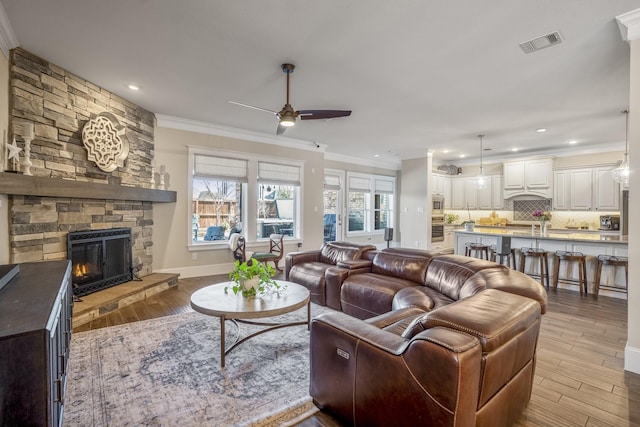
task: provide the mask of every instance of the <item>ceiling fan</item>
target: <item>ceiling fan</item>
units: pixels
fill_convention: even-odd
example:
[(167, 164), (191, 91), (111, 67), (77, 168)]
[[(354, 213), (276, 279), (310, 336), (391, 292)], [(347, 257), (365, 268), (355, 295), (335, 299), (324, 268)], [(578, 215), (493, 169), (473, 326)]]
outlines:
[(237, 105), (275, 114), (278, 117), (279, 121), (276, 133), (280, 135), (289, 127), (294, 126), (298, 116), (302, 120), (327, 119), (350, 116), (352, 110), (301, 110), (295, 111), (289, 102), (289, 79), (295, 68), (293, 64), (282, 64), (282, 70), (286, 75), (287, 82), (286, 95), (286, 103), (282, 109), (278, 112), (255, 106), (228, 100), (228, 102)]

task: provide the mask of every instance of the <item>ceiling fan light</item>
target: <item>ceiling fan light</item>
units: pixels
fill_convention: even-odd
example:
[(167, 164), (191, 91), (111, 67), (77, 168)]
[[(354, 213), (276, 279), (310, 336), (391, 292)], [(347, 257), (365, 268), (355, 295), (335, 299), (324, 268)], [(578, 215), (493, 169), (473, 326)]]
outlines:
[(287, 127), (290, 127), (295, 125), (295, 118), (287, 116), (280, 118), (280, 125)]

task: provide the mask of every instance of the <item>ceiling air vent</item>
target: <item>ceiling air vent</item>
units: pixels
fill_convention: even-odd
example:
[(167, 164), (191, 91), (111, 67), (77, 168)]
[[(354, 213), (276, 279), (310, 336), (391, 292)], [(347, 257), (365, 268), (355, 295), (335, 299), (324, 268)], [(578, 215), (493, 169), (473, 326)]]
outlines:
[(538, 50), (558, 44), (562, 42), (562, 37), (558, 31), (542, 36), (536, 38), (531, 40), (520, 43), (520, 46), (526, 54), (531, 53)]

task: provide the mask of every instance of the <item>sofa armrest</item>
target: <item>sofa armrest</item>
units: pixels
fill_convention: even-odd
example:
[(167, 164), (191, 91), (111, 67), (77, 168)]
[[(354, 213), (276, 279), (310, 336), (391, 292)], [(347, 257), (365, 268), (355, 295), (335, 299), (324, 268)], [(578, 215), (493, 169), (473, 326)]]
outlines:
[(285, 280), (289, 280), (289, 273), (292, 267), (297, 264), (301, 264), (307, 262), (315, 262), (319, 260), (321, 252), (320, 250), (311, 250), (307, 251), (292, 252), (288, 253), (285, 258)]
[(337, 262), (337, 266), (351, 270), (357, 270), (368, 269), (369, 272), (372, 265), (372, 261), (365, 259), (355, 259), (353, 260), (345, 260)]
[[(423, 332), (408, 340), (342, 313), (327, 313), (313, 319), (311, 330), (311, 374), (310, 393), (317, 405), (350, 425), (414, 425), (418, 418), (421, 425), (473, 426), (479, 390), (479, 381), (481, 369), (481, 349), (477, 339), (467, 334), (443, 328), (435, 328)], [(379, 401), (384, 395), (384, 402)]]

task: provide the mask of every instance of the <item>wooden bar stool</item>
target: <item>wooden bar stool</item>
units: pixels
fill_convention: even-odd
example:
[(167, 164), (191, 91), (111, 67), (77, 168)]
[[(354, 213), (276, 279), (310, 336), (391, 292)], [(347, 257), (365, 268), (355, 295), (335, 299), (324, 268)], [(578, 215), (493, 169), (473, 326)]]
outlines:
[[(538, 260), (540, 268), (540, 282), (543, 287), (545, 287), (544, 283), (544, 279), (546, 278), (547, 288), (549, 287), (549, 277), (548, 256), (548, 252), (542, 249), (524, 247), (520, 249), (520, 261), (519, 270), (524, 273), (525, 272), (526, 258), (533, 258)], [(533, 277), (537, 277), (537, 274), (529, 273), (525, 273), (528, 275)]]
[[(595, 297), (598, 298), (599, 292), (600, 286), (601, 288), (600, 282), (603, 266), (613, 266), (615, 270), (615, 268), (620, 266), (624, 267), (625, 271), (625, 287), (624, 292), (628, 292), (628, 257), (618, 256), (602, 255), (598, 255), (597, 258), (598, 263), (596, 272), (595, 285)], [(615, 290), (622, 291), (620, 288), (609, 286), (602, 286), (603, 288)]]
[[(557, 289), (559, 278), (560, 262), (578, 262), (578, 275), (579, 277), (578, 282), (580, 289), (580, 294), (582, 297), (584, 289), (584, 295), (588, 294), (588, 286), (586, 264), (586, 256), (580, 252), (559, 251), (555, 252), (556, 261), (554, 271), (554, 289)], [(570, 279), (565, 279), (563, 280), (567, 281)]]
[(481, 259), (489, 260), (489, 246), (485, 244), (472, 242), (465, 242), (465, 256), (471, 257), (475, 257)]
[[(499, 263), (511, 268), (515, 270), (516, 268), (516, 255), (514, 247), (511, 249), (509, 253), (503, 254), (497, 254), (497, 245), (489, 245), (490, 260), (497, 263), (497, 257), (500, 257), (500, 261)], [(506, 265), (505, 263), (506, 260)]]

